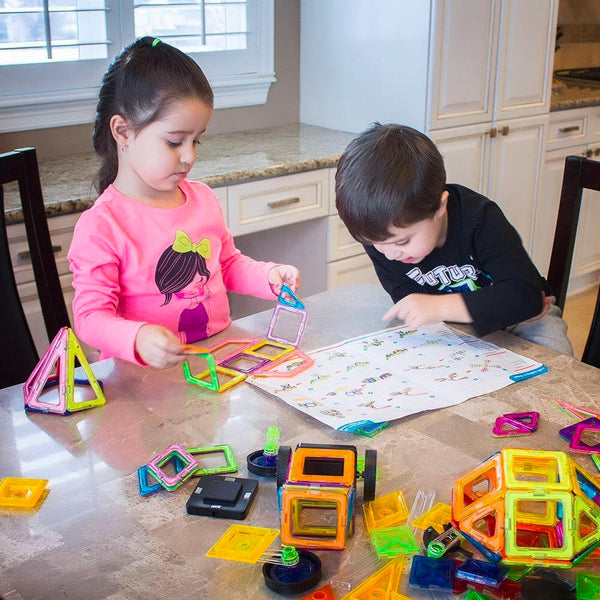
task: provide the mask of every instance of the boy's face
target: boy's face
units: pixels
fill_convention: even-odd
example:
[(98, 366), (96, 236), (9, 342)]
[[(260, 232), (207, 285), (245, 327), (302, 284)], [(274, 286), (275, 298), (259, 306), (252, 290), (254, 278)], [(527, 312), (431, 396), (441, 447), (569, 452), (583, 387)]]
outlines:
[(389, 228), (390, 238), (383, 242), (373, 243), (374, 248), (385, 256), (389, 260), (398, 261), (409, 264), (417, 264), (432, 252), (434, 248), (442, 246), (446, 240), (447, 228), (447, 205), (448, 191), (443, 191), (440, 207), (431, 218), (418, 222), (406, 227), (396, 227), (392, 225)]

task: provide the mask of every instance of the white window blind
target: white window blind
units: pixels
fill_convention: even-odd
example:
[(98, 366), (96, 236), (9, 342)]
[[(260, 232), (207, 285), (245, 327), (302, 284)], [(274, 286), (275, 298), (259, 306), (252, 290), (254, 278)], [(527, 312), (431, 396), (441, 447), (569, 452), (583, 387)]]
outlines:
[(0, 132), (91, 122), (101, 76), (121, 48), (140, 36), (151, 35), (175, 46), (194, 57), (206, 73), (215, 91), (215, 104), (217, 108), (265, 103), (270, 83), (275, 81), (273, 69), (273, 0), (0, 0)]

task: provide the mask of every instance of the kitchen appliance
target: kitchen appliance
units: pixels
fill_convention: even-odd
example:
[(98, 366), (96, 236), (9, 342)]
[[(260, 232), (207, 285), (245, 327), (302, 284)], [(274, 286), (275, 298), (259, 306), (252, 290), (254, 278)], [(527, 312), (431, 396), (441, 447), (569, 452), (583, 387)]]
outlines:
[(562, 69), (554, 71), (554, 77), (566, 83), (590, 87), (600, 87), (600, 67), (588, 67), (584, 68)]

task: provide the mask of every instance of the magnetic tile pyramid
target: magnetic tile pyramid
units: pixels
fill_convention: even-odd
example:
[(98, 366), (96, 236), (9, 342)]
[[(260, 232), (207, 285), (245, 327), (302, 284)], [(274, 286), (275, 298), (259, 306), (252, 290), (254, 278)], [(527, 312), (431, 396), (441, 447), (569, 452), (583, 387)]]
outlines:
[[(60, 414), (64, 415), (72, 412), (103, 405), (106, 401), (102, 389), (101, 382), (96, 379), (73, 331), (69, 328), (63, 327), (57, 334), (25, 383), (23, 389), (25, 409), (35, 411)], [(75, 396), (76, 386), (89, 386), (92, 391), (92, 398), (78, 400)], [(85, 373), (85, 379), (75, 379), (75, 358)], [(58, 399), (53, 395), (46, 397), (42, 392), (51, 387), (58, 387)]]

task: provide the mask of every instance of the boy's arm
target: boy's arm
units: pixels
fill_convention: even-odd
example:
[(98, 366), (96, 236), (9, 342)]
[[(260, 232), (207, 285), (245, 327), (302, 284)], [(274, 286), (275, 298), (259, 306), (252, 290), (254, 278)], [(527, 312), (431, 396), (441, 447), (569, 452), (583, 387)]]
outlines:
[(472, 323), (473, 319), (461, 293), (450, 293), (441, 295), (421, 294), (411, 294), (403, 298), (384, 314), (381, 321), (387, 321), (396, 318), (411, 327), (417, 328), (423, 325), (432, 324), (442, 321), (461, 323)]
[(543, 280), (527, 253), (516, 230), (508, 221), (498, 206), (490, 202), (485, 209), (480, 223), (473, 235), (472, 242), (474, 257), (482, 271), (491, 277), (493, 284), (477, 291), (463, 294), (466, 306), (473, 319), (474, 326), (479, 336), (535, 317), (543, 310), (544, 302)]

